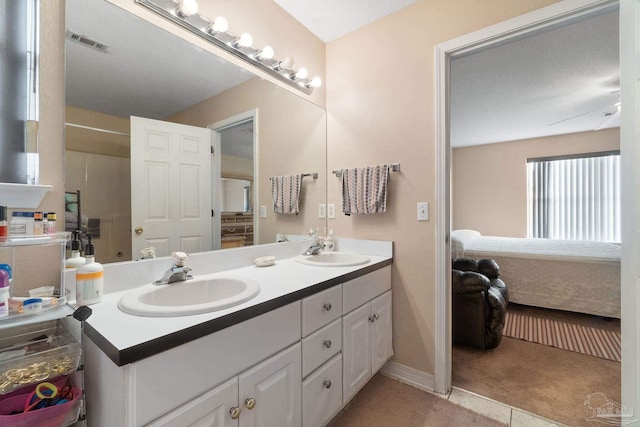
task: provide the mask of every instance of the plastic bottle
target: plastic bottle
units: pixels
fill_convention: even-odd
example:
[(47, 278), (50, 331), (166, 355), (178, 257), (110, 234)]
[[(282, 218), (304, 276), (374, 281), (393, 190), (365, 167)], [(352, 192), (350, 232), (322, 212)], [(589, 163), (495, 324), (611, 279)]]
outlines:
[(33, 234), (36, 235), (41, 235), (44, 233), (43, 224), (43, 213), (41, 212), (35, 212), (34, 215), (34, 230)]
[(9, 225), (9, 229), (10, 235), (17, 235), (21, 236), (28, 235), (33, 235), (34, 229), (34, 212), (26, 212), (14, 211), (12, 214), (12, 218)]
[(76, 271), (76, 303), (81, 306), (94, 304), (101, 301), (103, 293), (103, 279), (104, 273), (103, 266), (99, 263), (95, 262), (95, 251), (90, 238), (85, 250), (86, 263), (78, 267)]
[(0, 206), (0, 242), (5, 241), (8, 235), (7, 211), (7, 208), (4, 206)]
[(7, 271), (3, 269), (0, 269), (0, 317), (8, 316), (9, 312), (9, 275)]
[(44, 234), (48, 234), (48, 214), (49, 213), (45, 212), (43, 214), (43, 232)]
[(323, 249), (326, 251), (332, 251), (335, 249), (335, 245), (333, 233), (333, 230), (330, 230), (328, 235), (327, 236), (324, 240), (323, 245)]
[(86, 258), (80, 255), (80, 247), (81, 245), (76, 233), (74, 231), (74, 239), (71, 243), (71, 253), (70, 257), (66, 259), (65, 264), (65, 268), (75, 268), (85, 264), (86, 262)]
[(49, 212), (47, 215), (47, 233), (50, 234), (55, 234), (56, 232), (56, 213), (54, 212)]

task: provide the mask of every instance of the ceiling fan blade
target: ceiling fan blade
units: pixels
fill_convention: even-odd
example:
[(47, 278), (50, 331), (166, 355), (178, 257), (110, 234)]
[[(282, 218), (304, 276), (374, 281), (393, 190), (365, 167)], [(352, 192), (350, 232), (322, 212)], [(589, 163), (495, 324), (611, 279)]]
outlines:
[(602, 108), (598, 108), (586, 112), (554, 122), (547, 125), (548, 126), (552, 126), (560, 123), (578, 118), (595, 112), (601, 110), (602, 110)]
[(617, 111), (607, 117), (599, 126), (594, 129), (596, 131), (600, 130), (604, 128), (611, 122), (615, 119), (620, 112), (619, 110)]

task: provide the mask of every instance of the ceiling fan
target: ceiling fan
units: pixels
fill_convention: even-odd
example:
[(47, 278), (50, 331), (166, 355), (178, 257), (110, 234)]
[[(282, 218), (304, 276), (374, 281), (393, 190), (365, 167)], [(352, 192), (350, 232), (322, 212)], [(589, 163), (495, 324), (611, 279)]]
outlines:
[[(600, 111), (602, 111), (602, 115), (603, 121), (593, 129), (597, 131), (604, 128), (612, 122), (617, 119), (618, 115), (620, 114), (621, 108), (620, 96), (618, 95), (618, 100), (616, 103), (595, 109), (573, 116), (548, 124), (548, 126), (551, 126), (565, 122), (581, 117)], [(609, 93), (617, 93), (619, 94), (620, 90), (616, 90)]]

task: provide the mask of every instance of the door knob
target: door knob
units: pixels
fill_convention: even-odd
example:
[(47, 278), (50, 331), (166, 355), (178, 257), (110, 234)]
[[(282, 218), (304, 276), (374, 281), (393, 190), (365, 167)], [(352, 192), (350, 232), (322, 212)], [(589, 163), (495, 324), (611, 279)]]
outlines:
[(232, 407), (229, 412), (231, 416), (231, 418), (235, 420), (236, 419), (240, 416), (241, 409), (238, 407)]
[(139, 226), (134, 229), (134, 230), (137, 235), (139, 235), (143, 233), (143, 227)]
[(245, 406), (250, 410), (254, 408), (256, 404), (256, 400), (253, 398), (247, 398), (244, 403), (245, 403)]

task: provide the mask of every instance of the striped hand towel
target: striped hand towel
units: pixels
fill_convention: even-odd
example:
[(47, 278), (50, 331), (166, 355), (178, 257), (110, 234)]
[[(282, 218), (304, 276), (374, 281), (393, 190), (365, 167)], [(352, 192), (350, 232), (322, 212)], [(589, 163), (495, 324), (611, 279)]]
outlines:
[(273, 205), (273, 210), (275, 213), (286, 214), (299, 214), (299, 203), (302, 179), (302, 174), (298, 174), (294, 175), (271, 177)]
[(356, 214), (369, 214), (382, 213), (386, 211), (386, 205), (387, 185), (389, 177), (389, 169), (388, 165), (380, 165), (361, 168), (346, 169), (342, 170), (342, 194), (343, 212), (345, 215)]

